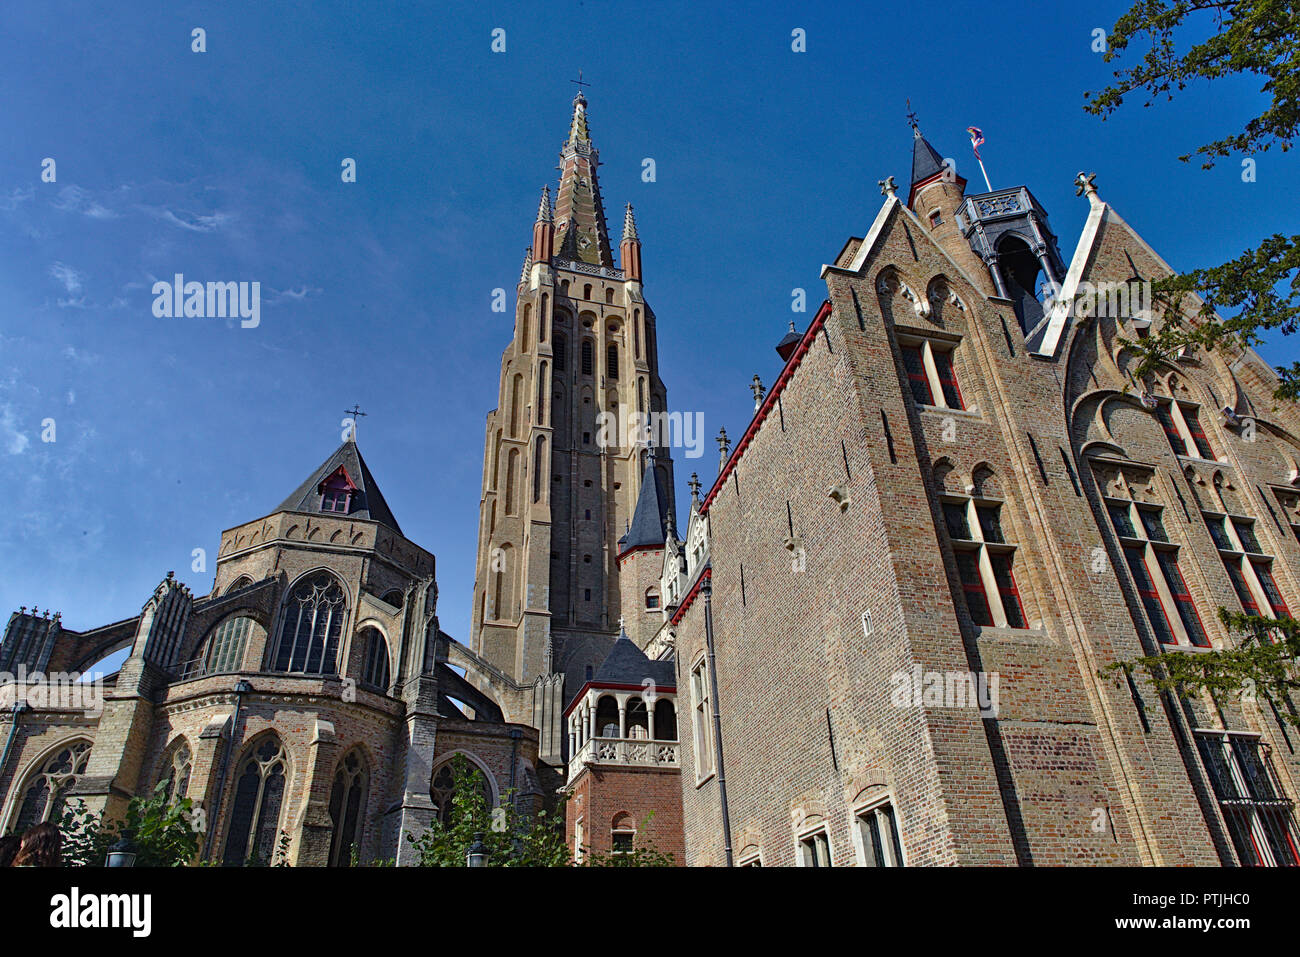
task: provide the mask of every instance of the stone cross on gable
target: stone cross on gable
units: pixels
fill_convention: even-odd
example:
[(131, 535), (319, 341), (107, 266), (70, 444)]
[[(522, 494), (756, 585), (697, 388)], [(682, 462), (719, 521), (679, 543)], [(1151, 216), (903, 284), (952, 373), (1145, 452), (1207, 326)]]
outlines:
[(625, 620), (624, 616), (620, 616), (619, 621), (620, 635), (625, 631)]

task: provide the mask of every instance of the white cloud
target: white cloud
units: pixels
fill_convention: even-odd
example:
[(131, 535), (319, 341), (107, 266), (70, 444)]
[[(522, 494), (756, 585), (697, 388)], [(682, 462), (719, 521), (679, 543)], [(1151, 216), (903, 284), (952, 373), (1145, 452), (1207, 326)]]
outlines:
[(95, 200), (89, 192), (75, 185), (70, 185), (60, 190), (59, 197), (53, 203), (54, 207), (62, 211), (76, 213), (93, 219), (104, 220), (117, 218), (118, 214)]
[(85, 276), (73, 267), (61, 262), (55, 262), (49, 269), (50, 275), (64, 286), (65, 291), (70, 295), (75, 295), (81, 291)]
[(17, 429), (17, 418), (11, 405), (5, 404), (0, 410), (0, 443), (7, 453), (14, 455), (22, 454), (30, 444), (29, 437)]

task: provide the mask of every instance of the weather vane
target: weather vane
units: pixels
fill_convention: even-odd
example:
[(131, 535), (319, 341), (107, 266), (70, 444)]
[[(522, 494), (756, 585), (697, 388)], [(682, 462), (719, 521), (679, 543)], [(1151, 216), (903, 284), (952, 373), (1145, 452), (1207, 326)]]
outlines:
[(582, 71), (583, 70), (579, 69), (578, 74), (578, 78), (575, 80), (570, 80), (570, 82), (574, 83), (580, 86), (591, 86), (590, 82), (584, 82), (582, 79)]

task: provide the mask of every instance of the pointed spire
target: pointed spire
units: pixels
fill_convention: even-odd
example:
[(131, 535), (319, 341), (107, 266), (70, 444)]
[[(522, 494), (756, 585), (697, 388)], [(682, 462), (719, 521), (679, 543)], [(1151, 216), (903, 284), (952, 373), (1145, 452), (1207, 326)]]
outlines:
[(626, 533), (619, 541), (619, 553), (624, 553), (634, 548), (647, 545), (663, 545), (666, 541), (666, 532), (668, 509), (668, 498), (661, 474), (655, 463), (653, 446), (648, 444), (646, 463), (641, 487), (631, 522)]
[(520, 283), (528, 282), (529, 273), (533, 264), (532, 248), (530, 245), (526, 250), (520, 278)]
[(599, 165), (598, 152), (592, 144), (587, 119), (585, 98), (580, 91), (574, 100), (574, 110), (569, 135), (564, 144), (560, 156), (561, 180), (557, 191), (554, 213), (556, 224), (556, 249), (559, 257), (608, 268), (614, 267), (611, 245), (596, 172)]
[(639, 241), (635, 222), (633, 214), (633, 207), (630, 202), (626, 206), (622, 241), (625, 243), (631, 241)]
[(554, 214), (550, 197), (549, 186), (544, 186), (542, 190), (537, 217), (535, 223), (552, 223), (554, 219)]

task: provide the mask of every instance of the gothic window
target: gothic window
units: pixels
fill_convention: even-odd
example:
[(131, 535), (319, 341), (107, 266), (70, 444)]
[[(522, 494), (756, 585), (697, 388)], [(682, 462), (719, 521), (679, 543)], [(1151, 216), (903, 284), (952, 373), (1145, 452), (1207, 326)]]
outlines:
[(548, 390), (547, 373), (547, 363), (544, 361), (539, 364), (539, 370), (537, 378), (537, 394), (536, 403), (537, 407), (536, 420), (539, 425), (545, 424), (546, 416), (546, 399)]
[(1208, 460), (1216, 460), (1214, 451), (1199, 421), (1198, 407), (1190, 403), (1160, 399), (1156, 407), (1155, 412), (1175, 454), (1179, 456), (1188, 457), (1194, 456)]
[(433, 771), (431, 782), (431, 795), (437, 818), (445, 827), (451, 824), (454, 807), (454, 798), (458, 772), (471, 774), (485, 804), (489, 807), (493, 806), (492, 789), (483, 771), (465, 759), (461, 761), (447, 761)]
[(1161, 506), (1129, 497), (1127, 480), (1108, 482), (1100, 478), (1098, 483), (1105, 491), (1105, 505), (1123, 551), (1125, 562), (1153, 632), (1161, 644), (1209, 647), (1210, 643), (1196, 607), (1179, 567), (1179, 546), (1169, 541), (1164, 525)]
[(1256, 734), (1196, 729), (1195, 738), (1238, 857), (1244, 866), (1300, 866), (1300, 838), (1291, 808), (1273, 768), (1267, 745)]
[(16, 816), (9, 830), (20, 835), (35, 825), (51, 820), (57, 820), (63, 812), (68, 793), (85, 770), (90, 756), (91, 742), (82, 740), (66, 745), (42, 763), (28, 779)]
[(346, 611), (346, 600), (343, 590), (331, 575), (321, 572), (306, 576), (295, 586), (287, 600), (275, 664), (275, 671), (330, 675), (337, 674), (337, 659), (339, 642)]
[[(1002, 502), (993, 499), (945, 495), (941, 502), (945, 525), (954, 553), (959, 578), (972, 623), (982, 627), (1027, 628), (1028, 624), (1013, 568), (1017, 545), (1006, 542), (1001, 519)], [(987, 481), (975, 489), (977, 494), (989, 494), (991, 483)]]
[(520, 320), (520, 331), (519, 342), (521, 351), (527, 351), (529, 347), (529, 342), (531, 311), (531, 304), (525, 304), (522, 313)]
[(363, 654), (362, 683), (386, 693), (389, 685), (390, 663), (390, 655), (387, 643), (382, 633), (377, 628), (369, 627), (362, 630), (359, 636), (362, 640)]
[(582, 343), (581, 352), (581, 370), (584, 375), (593, 375), (593, 345), (591, 339), (584, 339)]
[(618, 345), (611, 343), (607, 348), (607, 374), (612, 379), (619, 379), (619, 368)]
[(697, 782), (705, 779), (714, 773), (711, 714), (709, 705), (710, 695), (706, 663), (702, 658), (691, 671), (690, 680), (692, 703), (692, 722), (694, 729), (694, 746)]
[(905, 865), (893, 805), (887, 802), (858, 812), (855, 816), (861, 842), (862, 865), (870, 867), (900, 867)]
[(515, 493), (519, 454), (518, 449), (512, 448), (509, 453), (507, 459), (505, 506), (506, 514), (514, 514), (516, 510), (516, 497)]
[(544, 437), (538, 436), (534, 442), (533, 499), (534, 503), (540, 502), (544, 483), (543, 478), (547, 471), (545, 467), (545, 458), (546, 450)]
[(918, 405), (962, 410), (966, 408), (957, 379), (954, 363), (954, 343), (946, 342), (909, 338), (901, 338), (899, 344), (908, 385), (913, 399)]
[(634, 340), (634, 356), (639, 359), (641, 356), (641, 320), (639, 310), (634, 310), (633, 332)]
[(235, 792), (229, 815), (228, 832), (223, 860), (225, 866), (241, 866), (247, 863), (271, 864), (277, 849), (287, 773), (287, 756), (283, 745), (275, 735), (269, 735), (253, 745), (239, 764), (235, 782)]
[[(1256, 535), (1254, 519), (1243, 515), (1223, 514), (1203, 511), (1202, 515), (1223, 561), (1231, 583), (1244, 611), (1252, 615), (1273, 618), (1290, 616), (1289, 607), (1280, 592), (1272, 573), (1273, 557), (1264, 553), (1263, 548)], [(1233, 506), (1240, 507), (1234, 498)]]
[(246, 646), (253, 622), (251, 618), (240, 616), (227, 619), (219, 625), (209, 640), (207, 657), (205, 663), (205, 674), (218, 674), (238, 671), (242, 668)]
[(566, 368), (566, 360), (567, 340), (566, 336), (561, 333), (556, 333), (553, 346), (554, 356), (553, 355), (555, 371), (564, 371)]
[(510, 431), (512, 438), (520, 435), (523, 413), (523, 377), (520, 373), (512, 377), (510, 419)]
[(183, 740), (174, 749), (164, 771), (166, 785), (165, 793), (168, 804), (173, 804), (186, 797), (192, 768), (192, 754), (188, 745)]
[(330, 798), (329, 811), (333, 829), (329, 862), (330, 866), (345, 867), (351, 866), (354, 848), (359, 844), (367, 794), (368, 776), (366, 767), (359, 753), (354, 750), (344, 758), (335, 774)]

